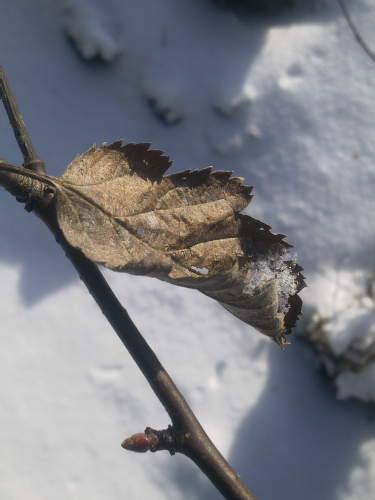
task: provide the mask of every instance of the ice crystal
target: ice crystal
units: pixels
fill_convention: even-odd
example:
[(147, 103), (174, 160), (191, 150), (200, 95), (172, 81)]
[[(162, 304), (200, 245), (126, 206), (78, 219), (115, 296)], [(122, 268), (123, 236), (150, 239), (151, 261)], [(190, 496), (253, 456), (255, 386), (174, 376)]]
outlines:
[(275, 252), (271, 251), (257, 260), (253, 266), (253, 271), (248, 286), (248, 290), (251, 290), (260, 284), (272, 279), (277, 279), (278, 291), (278, 312), (285, 314), (289, 309), (290, 306), (288, 302), (290, 296), (294, 295), (297, 291), (297, 285), (296, 276), (292, 269), (295, 262), (295, 255), (292, 259), (287, 249), (284, 249), (280, 252)]

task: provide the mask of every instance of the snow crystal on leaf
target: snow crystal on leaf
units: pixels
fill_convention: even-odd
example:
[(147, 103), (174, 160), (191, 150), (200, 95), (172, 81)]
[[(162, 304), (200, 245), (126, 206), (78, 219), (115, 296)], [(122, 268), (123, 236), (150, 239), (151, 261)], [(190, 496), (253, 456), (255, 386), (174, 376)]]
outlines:
[(295, 257), (292, 259), (289, 253), (285, 248), (280, 252), (270, 251), (255, 262), (252, 268), (252, 274), (247, 289), (250, 291), (260, 284), (272, 279), (277, 279), (278, 293), (278, 313), (285, 313), (289, 310), (290, 306), (288, 302), (290, 296), (292, 296), (297, 293), (297, 288), (298, 284), (296, 280), (296, 276), (292, 270), (293, 266), (290, 264), (295, 264)]

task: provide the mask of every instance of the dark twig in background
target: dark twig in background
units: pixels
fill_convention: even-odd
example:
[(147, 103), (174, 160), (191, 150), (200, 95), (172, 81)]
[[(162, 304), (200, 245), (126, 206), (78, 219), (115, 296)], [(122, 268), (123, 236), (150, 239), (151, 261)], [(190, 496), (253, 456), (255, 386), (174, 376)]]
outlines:
[[(154, 443), (157, 437), (159, 441), (173, 439), (173, 451), (171, 443), (165, 443), (164, 449), (183, 454), (192, 459), (227, 500), (256, 500), (254, 496), (227, 462), (211, 441), (174, 383), (113, 292), (96, 265), (85, 257), (81, 251), (71, 246), (67, 241), (57, 223), (53, 198), (46, 208), (42, 205), (32, 210), (49, 228), (62, 248), (103, 313), (135, 361), (169, 415), (173, 424), (167, 431), (156, 431), (147, 427), (145, 435)], [(0, 66), (0, 78), (1, 98), (7, 111), (14, 132), (24, 158), (24, 166), (40, 173), (41, 180), (44, 181), (44, 163), (37, 157), (2, 68)], [(8, 166), (16, 170), (17, 167)]]
[(356, 39), (363, 49), (374, 62), (375, 62), (375, 54), (368, 46), (360, 34), (352, 20), (352, 19), (348, 11), (344, 2), (344, 0), (338, 0), (339, 4), (346, 19)]

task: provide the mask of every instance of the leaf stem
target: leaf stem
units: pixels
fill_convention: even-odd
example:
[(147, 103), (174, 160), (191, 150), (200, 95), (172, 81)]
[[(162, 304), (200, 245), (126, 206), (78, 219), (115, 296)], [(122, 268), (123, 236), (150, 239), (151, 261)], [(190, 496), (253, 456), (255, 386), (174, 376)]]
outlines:
[(18, 107), (12, 91), (7, 80), (3, 67), (0, 65), (0, 97), (2, 100), (6, 111), (16, 139), (24, 159), (23, 166), (28, 169), (36, 171), (36, 172), (45, 173), (45, 166), (43, 161), (37, 156), (30, 138), (28, 134), (23, 120)]
[(177, 451), (192, 459), (227, 500), (257, 500), (213, 444), (176, 386), (115, 295), (96, 265), (87, 259), (80, 250), (72, 247), (66, 240), (60, 229), (57, 225), (52, 202), (44, 212), (36, 210), (36, 214), (49, 228), (73, 265), (92, 296), (146, 378), (154, 392), (168, 413), (175, 428), (181, 438)]

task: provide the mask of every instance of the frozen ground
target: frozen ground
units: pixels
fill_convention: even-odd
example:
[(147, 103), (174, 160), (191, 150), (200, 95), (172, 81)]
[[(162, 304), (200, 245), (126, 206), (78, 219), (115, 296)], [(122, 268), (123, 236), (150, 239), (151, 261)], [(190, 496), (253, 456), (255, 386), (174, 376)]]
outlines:
[[(309, 288), (302, 292), (306, 321), (315, 313), (335, 355), (342, 355), (355, 339), (366, 349), (374, 340), (372, 282), (374, 257), (375, 181), (375, 65), (354, 40), (336, 0), (316, 1), (316, 9), (302, 8), (275, 18), (256, 18), (245, 23), (203, 0), (73, 1), (15, 0), (2, 4), (0, 23), (0, 62), (4, 67), (35, 146), (51, 175), (60, 175), (74, 156), (97, 144), (122, 138), (126, 142), (151, 142), (153, 148), (164, 149), (173, 160), (172, 171), (207, 167), (232, 170), (256, 188), (248, 213), (271, 225), (295, 245), (298, 262), (305, 267)], [(219, 499), (218, 495), (187, 458), (163, 453), (135, 456), (120, 449), (122, 439), (149, 426), (163, 428), (169, 423), (165, 413), (47, 230), (6, 193), (0, 190), (0, 345), (0, 498), (5, 500), (90, 499)], [(309, 345), (295, 335), (285, 352), (202, 295), (145, 278), (136, 278), (104, 271), (113, 288), (182, 391), (213, 440), (260, 500), (366, 500), (375, 492), (375, 460), (374, 413), (371, 406), (357, 400), (338, 401), (327, 379), (315, 370), (316, 359)], [(339, 375), (339, 396), (374, 400), (375, 372), (371, 364), (358, 374), (346, 372)], [(375, 10), (372, 0), (347, 1), (348, 8), (363, 37), (375, 51)], [(0, 156), (19, 166), (22, 161), (4, 111), (0, 112)]]

